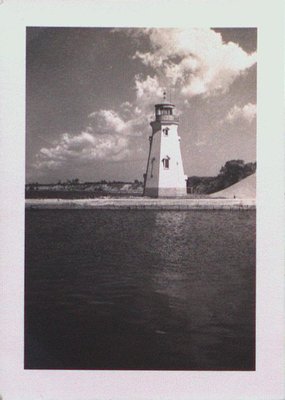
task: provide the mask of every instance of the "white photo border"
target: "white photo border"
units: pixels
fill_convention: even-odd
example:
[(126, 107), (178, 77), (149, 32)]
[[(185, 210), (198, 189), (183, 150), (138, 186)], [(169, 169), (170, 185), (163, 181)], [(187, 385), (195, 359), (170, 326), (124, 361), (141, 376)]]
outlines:
[[(4, 400), (18, 400), (58, 399), (62, 400), (177, 399), (284, 399), (284, 183), (284, 123), (283, 110), (284, 13), (282, 1), (207, 0), (98, 0), (94, 1), (2, 0), (0, 4), (0, 132), (1, 216), (0, 234), (1, 252), (0, 261), (3, 290), (1, 294), (1, 324), (0, 345), (1, 357), (0, 394)], [(228, 27), (253, 27), (258, 29), (258, 62), (257, 139), (257, 343), (256, 371), (246, 372), (174, 371), (94, 371), (24, 370), (24, 210), (25, 156), (25, 34), (27, 26), (112, 27)]]

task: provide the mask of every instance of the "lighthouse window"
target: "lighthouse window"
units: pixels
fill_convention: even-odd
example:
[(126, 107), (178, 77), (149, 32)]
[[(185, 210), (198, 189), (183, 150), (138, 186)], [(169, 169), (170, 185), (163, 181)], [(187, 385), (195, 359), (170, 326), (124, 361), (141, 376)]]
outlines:
[(169, 162), (170, 158), (168, 157), (166, 159), (165, 157), (162, 161), (163, 163), (163, 167), (166, 169), (169, 169)]
[(169, 128), (165, 128), (163, 129), (163, 133), (165, 136), (169, 136), (168, 135)]
[(168, 109), (163, 109), (162, 111), (163, 115), (172, 115), (172, 109), (170, 109), (166, 108)]

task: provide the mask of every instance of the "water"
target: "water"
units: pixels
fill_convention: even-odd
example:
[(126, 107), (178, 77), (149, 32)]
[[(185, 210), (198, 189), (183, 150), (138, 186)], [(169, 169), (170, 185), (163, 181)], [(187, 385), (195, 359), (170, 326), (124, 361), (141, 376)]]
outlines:
[(25, 368), (38, 369), (121, 369), (154, 370), (253, 370), (255, 366), (255, 211), (186, 211), (58, 210), (27, 210), (26, 215)]

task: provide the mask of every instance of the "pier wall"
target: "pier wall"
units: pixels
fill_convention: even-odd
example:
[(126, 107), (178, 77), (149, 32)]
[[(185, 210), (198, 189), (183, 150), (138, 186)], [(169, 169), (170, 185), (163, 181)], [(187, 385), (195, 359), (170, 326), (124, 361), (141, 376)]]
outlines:
[(255, 209), (256, 205), (255, 199), (173, 199), (128, 198), (121, 199), (108, 198), (98, 199), (76, 199), (72, 200), (50, 199), (26, 199), (26, 208), (31, 209), (124, 209), (163, 210), (211, 210), (215, 209), (220, 210), (242, 210)]

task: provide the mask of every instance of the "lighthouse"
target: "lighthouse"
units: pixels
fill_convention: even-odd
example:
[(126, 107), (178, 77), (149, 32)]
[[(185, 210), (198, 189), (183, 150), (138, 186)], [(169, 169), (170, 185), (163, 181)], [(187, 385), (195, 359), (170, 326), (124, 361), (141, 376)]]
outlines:
[(187, 195), (186, 184), (187, 177), (184, 173), (180, 145), (180, 138), (178, 134), (178, 128), (179, 122), (178, 117), (174, 116), (175, 105), (166, 101), (166, 93), (164, 93), (164, 98), (163, 103), (155, 105), (155, 120), (150, 123), (152, 130), (152, 134), (149, 138), (149, 153), (146, 172), (144, 176), (144, 196), (155, 197), (181, 197)]

